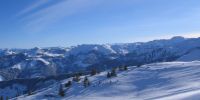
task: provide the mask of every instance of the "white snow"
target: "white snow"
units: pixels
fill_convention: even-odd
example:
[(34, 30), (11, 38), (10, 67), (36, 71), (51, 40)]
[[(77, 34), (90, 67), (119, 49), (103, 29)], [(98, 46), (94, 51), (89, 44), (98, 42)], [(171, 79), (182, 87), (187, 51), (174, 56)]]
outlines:
[(107, 44), (106, 44), (102, 46), (104, 47), (104, 48), (110, 51), (110, 53), (116, 53), (116, 51), (114, 51), (111, 47), (111, 45)]
[(165, 97), (164, 98), (156, 99), (159, 100), (199, 100), (200, 94), (200, 90), (193, 90), (195, 91), (186, 92), (174, 95)]
[[(30, 96), (25, 95), (18, 98), (20, 100), (37, 100), (41, 99), (46, 100), (198, 100), (200, 97), (200, 61), (195, 61), (191, 62), (174, 62), (156, 63), (152, 64), (144, 65), (138, 68), (139, 67), (130, 66), (128, 71), (117, 71), (117, 77), (109, 78), (111, 79), (106, 78), (107, 72), (103, 72), (97, 75), (93, 76), (87, 76), (91, 83), (91, 86), (84, 88), (82, 83), (83, 79), (79, 83), (73, 82), (73, 86), (65, 91), (66, 97), (61, 97), (56, 94), (58, 94), (59, 84), (55, 83), (52, 87), (45, 89), (47, 90), (42, 91)], [(68, 81), (72, 79), (67, 79), (61, 82), (64, 84)]]
[(0, 81), (3, 81), (4, 79), (0, 74)]
[(51, 63), (42, 58), (37, 58), (35, 59), (41, 61), (47, 65), (49, 65)]
[(20, 63), (15, 65), (11, 68), (15, 68), (21, 70), (22, 68), (21, 69), (21, 64)]
[(64, 55), (62, 54), (54, 54), (46, 52), (42, 53), (47, 56), (54, 57), (61, 57), (59, 56), (64, 57)]
[(198, 50), (195, 50), (179, 58), (178, 61), (189, 61), (200, 60), (200, 49), (196, 49)]
[(10, 55), (15, 54), (15, 52), (8, 50), (6, 50), (5, 55)]

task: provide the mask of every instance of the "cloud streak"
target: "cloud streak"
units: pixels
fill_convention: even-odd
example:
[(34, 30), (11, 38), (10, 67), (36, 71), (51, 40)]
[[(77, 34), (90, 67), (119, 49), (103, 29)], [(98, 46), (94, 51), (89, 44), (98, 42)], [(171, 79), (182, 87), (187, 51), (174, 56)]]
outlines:
[(19, 12), (16, 16), (18, 17), (28, 13), (32, 11), (45, 4), (49, 2), (51, 0), (40, 0), (35, 3), (26, 8)]
[[(72, 15), (77, 14), (80, 12), (85, 11), (85, 9), (87, 9), (93, 7), (97, 4), (98, 4), (104, 0), (64, 0), (60, 2), (45, 8), (38, 11), (34, 13), (29, 15), (21, 20), (24, 24), (24, 29), (29, 32), (35, 32), (33, 33), (42, 32), (40, 31), (44, 30), (54, 23), (59, 21), (63, 19), (68, 16)], [(32, 7), (26, 8), (31, 10), (29, 10), (21, 11), (27, 13), (32, 10), (31, 9), (35, 8), (34, 5)], [(37, 3), (40, 4), (42, 3)]]
[(181, 35), (187, 38), (196, 38), (200, 37), (200, 32), (196, 32), (192, 33), (188, 33)]

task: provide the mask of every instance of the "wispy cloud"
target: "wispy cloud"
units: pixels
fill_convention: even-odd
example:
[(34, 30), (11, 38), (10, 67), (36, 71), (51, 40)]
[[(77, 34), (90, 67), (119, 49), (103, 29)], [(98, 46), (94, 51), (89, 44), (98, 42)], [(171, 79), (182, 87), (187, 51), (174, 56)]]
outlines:
[(24, 9), (15, 15), (18, 17), (28, 13), (32, 11), (45, 4), (49, 2), (51, 0), (38, 0), (38, 1)]
[(165, 39), (169, 39), (176, 36), (181, 36), (185, 38), (196, 38), (200, 37), (200, 32), (193, 32), (191, 33), (174, 33), (168, 34), (170, 33), (166, 34), (159, 34), (161, 35), (157, 34), (153, 35), (148, 35), (141, 37), (137, 37), (137, 39), (130, 38), (130, 41), (127, 42), (132, 42), (132, 40), (136, 40), (133, 42), (137, 42), (140, 41), (145, 42), (153, 40)]
[[(45, 8), (38, 11), (29, 15), (26, 17), (22, 19), (22, 21), (24, 24), (24, 29), (29, 32), (39, 32), (43, 30), (54, 23), (63, 19), (68, 16), (79, 13), (79, 12), (83, 11), (88, 8), (92, 7), (97, 4), (103, 1), (104, 0), (64, 0), (60, 2)], [(31, 7), (26, 9), (30, 9), (30, 10), (27, 10), (21, 12), (28, 12), (35, 7), (33, 7), (34, 5)], [(42, 3), (38, 3), (37, 7), (39, 4), (43, 4)]]
[(192, 33), (188, 33), (181, 35), (187, 38), (196, 38), (200, 37), (200, 32), (196, 32)]

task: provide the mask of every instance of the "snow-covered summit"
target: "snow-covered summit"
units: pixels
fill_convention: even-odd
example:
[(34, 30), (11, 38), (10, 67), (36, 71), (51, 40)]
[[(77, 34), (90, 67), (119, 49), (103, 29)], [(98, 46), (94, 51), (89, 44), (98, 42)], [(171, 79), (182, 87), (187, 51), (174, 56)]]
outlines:
[[(19, 76), (15, 77), (20, 78), (30, 76), (26, 74), (30, 71), (35, 72), (31, 74), (40, 73), (42, 76), (43, 74), (42, 68), (48, 69), (52, 69), (56, 70), (56, 75), (57, 74), (61, 74), (76, 71), (85, 70), (93, 68), (97, 68), (100, 70), (108, 69), (115, 66), (124, 65), (140, 65), (144, 64), (157, 62), (174, 61), (186, 61), (185, 58), (187, 61), (200, 60), (197, 54), (200, 54), (200, 50), (193, 50), (200, 47), (200, 38), (189, 38), (189, 39), (177, 36), (170, 39), (155, 40), (147, 42), (126, 43), (118, 44), (100, 44), (102, 45), (94, 44), (86, 44), (68, 47), (53, 47), (41, 48), (37, 47), (30, 49), (4, 49), (0, 50), (0, 69), (9, 70), (18, 66), (17, 69), (19, 69)], [(32, 63), (30, 67), (30, 62), (38, 62), (37, 64), (33, 64)], [(50, 73), (47, 75), (54, 75), (55, 73)], [(1, 71), (0, 75), (2, 75)], [(13, 73), (8, 73), (11, 74)]]

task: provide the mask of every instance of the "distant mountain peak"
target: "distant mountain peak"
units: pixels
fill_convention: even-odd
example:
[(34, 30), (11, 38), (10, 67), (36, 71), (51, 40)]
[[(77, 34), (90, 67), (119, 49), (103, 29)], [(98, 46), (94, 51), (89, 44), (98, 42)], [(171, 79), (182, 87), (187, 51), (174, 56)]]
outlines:
[(175, 36), (170, 39), (172, 40), (185, 40), (185, 38), (181, 36)]
[[(85, 70), (92, 68), (96, 68), (100, 70), (109, 69), (109, 68), (125, 64), (130, 65), (134, 65), (150, 63), (157, 62), (171, 61), (175, 61), (179, 58), (183, 56), (190, 51), (192, 52), (183, 58), (192, 58), (193, 55), (194, 60), (200, 60), (200, 59), (197, 55), (200, 51), (193, 51), (192, 49), (200, 47), (200, 39), (196, 39), (192, 38), (188, 39), (180, 36), (176, 36), (170, 39), (165, 39), (157, 40), (146, 42), (125, 43), (117, 44), (86, 44), (63, 48), (57, 47), (40, 48), (36, 47), (31, 49), (5, 49), (7, 50), (0, 49), (0, 69), (8, 70), (15, 65), (20, 64), (21, 68), (19, 74), (20, 74), (17, 78), (31, 77), (35, 74), (40, 74), (41, 76), (45, 76), (70, 72), (72, 71)], [(7, 73), (10, 74), (15, 75), (15, 73)], [(42, 74), (47, 72), (49, 74)]]

